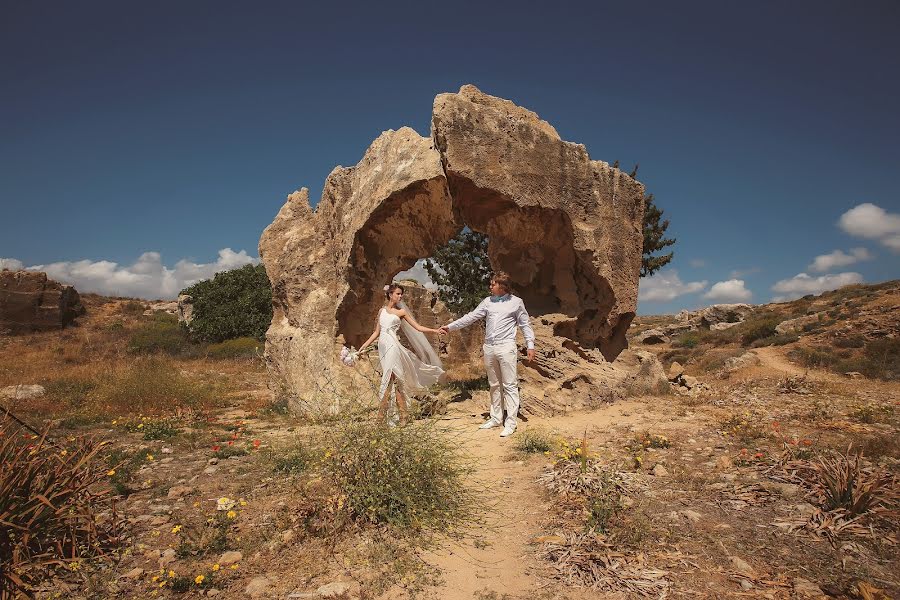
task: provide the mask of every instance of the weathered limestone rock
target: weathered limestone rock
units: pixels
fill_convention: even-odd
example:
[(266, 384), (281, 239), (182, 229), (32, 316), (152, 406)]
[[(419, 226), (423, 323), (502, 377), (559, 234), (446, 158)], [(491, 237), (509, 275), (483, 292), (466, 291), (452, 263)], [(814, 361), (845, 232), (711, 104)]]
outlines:
[(654, 328), (642, 332), (633, 338), (634, 342), (648, 345), (653, 344), (668, 343), (671, 341), (666, 332), (658, 328)]
[(679, 312), (676, 316), (676, 320), (685, 323), (692, 325), (698, 328), (709, 329), (716, 325), (727, 323), (738, 323), (744, 320), (747, 316), (753, 312), (755, 306), (748, 304), (738, 303), (740, 304), (715, 304), (696, 311), (690, 311), (684, 310)]
[(14, 334), (61, 329), (73, 323), (76, 318), (85, 312), (78, 293), (72, 286), (64, 285), (49, 279), (44, 272), (2, 270), (0, 274), (0, 334)]
[(807, 325), (817, 323), (826, 316), (822, 313), (816, 313), (811, 315), (807, 315), (796, 318), (783, 321), (774, 328), (777, 334), (785, 334), (802, 332), (803, 328)]
[[(336, 359), (342, 342), (358, 347), (374, 329), (376, 315), (384, 299), (382, 287), (398, 272), (410, 268), (418, 258), (429, 256), (438, 245), (445, 243), (462, 227), (453, 213), (440, 158), (430, 138), (424, 138), (408, 127), (379, 135), (355, 168), (336, 167), (327, 178), (321, 199), (315, 211), (310, 208), (307, 189), (291, 194), (272, 224), (261, 235), (259, 253), (273, 287), (273, 321), (267, 333), (266, 354), (271, 377), (284, 386), (295, 410), (333, 411), (343, 396), (357, 392), (336, 388), (341, 370)], [(361, 392), (369, 387), (364, 375), (360, 378), (351, 378), (351, 387)]]
[(440, 94), (435, 98), (432, 121), (433, 136), (440, 150), (454, 207), (467, 225), (490, 236), (488, 252), (493, 268), (506, 271), (532, 314), (563, 313), (570, 318), (557, 324), (558, 334), (590, 347), (598, 347), (611, 362), (626, 345), (625, 334), (635, 314), (643, 238), (643, 185), (604, 162), (591, 160), (584, 146), (561, 140), (555, 129), (532, 112), (466, 84), (458, 94)]
[(189, 327), (192, 321), (193, 315), (193, 297), (187, 294), (180, 294), (177, 299), (177, 307), (176, 312), (179, 322)]
[[(625, 333), (635, 314), (642, 245), (643, 185), (604, 162), (591, 160), (583, 146), (561, 140), (553, 127), (525, 109), (465, 85), (458, 94), (440, 94), (433, 105), (432, 138), (424, 138), (408, 127), (385, 132), (374, 141), (356, 167), (334, 169), (326, 181), (320, 202), (313, 211), (305, 188), (292, 194), (260, 239), (259, 253), (273, 287), (273, 321), (267, 333), (266, 355), (272, 383), (291, 399), (294, 410), (333, 410), (343, 396), (371, 393), (370, 375), (378, 359), (362, 362), (348, 370), (336, 361), (341, 344), (359, 346), (371, 333), (386, 283), (455, 235), (465, 225), (490, 237), (488, 252), (493, 268), (510, 273), (516, 293), (523, 297), (533, 318), (549, 316), (547, 339), (574, 344), (567, 352), (577, 358), (577, 367), (557, 371), (571, 373), (596, 370), (593, 361), (613, 361), (626, 346)], [(542, 380), (532, 389), (562, 386), (537, 366), (525, 372)], [(587, 388), (597, 383), (576, 377), (564, 385)]]

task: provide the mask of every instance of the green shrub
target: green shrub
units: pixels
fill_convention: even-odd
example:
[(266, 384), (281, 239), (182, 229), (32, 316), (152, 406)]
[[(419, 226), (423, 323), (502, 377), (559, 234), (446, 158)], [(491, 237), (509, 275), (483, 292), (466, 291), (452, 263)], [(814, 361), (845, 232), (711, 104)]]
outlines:
[(225, 340), (244, 337), (262, 340), (272, 318), (272, 302), (271, 285), (262, 265), (246, 265), (238, 269), (217, 273), (212, 279), (199, 282), (181, 291), (193, 298), (193, 317), (189, 327), (192, 337), (207, 342), (221, 342)]
[(851, 336), (835, 338), (833, 345), (839, 348), (863, 348), (866, 344), (866, 338), (861, 335), (849, 335)]
[(245, 337), (240, 337), (207, 346), (207, 353), (209, 357), (217, 359), (244, 358), (251, 358), (259, 355), (263, 350), (264, 344), (255, 338)]
[(672, 346), (676, 348), (683, 348), (694, 349), (700, 342), (700, 335), (696, 332), (689, 332), (680, 336), (673, 341)]
[(540, 429), (527, 429), (516, 437), (515, 449), (525, 453), (543, 453), (551, 451), (554, 446), (554, 440), (552, 435)]
[(133, 333), (129, 341), (128, 348), (130, 352), (141, 354), (163, 353), (175, 356), (197, 355), (198, 348), (189, 340), (180, 326), (176, 317), (164, 312), (157, 312), (145, 323)]
[(322, 464), (323, 473), (345, 497), (345, 506), (356, 519), (414, 529), (426, 527), (443, 530), (469, 519), (474, 504), (472, 493), (464, 484), (465, 478), (472, 470), (460, 454), (458, 446), (428, 423), (418, 423), (402, 427), (374, 426), (370, 423), (355, 422), (335, 428), (329, 434)]
[(732, 329), (740, 329), (741, 343), (744, 346), (748, 346), (758, 340), (775, 336), (776, 334), (775, 328), (783, 320), (781, 316), (763, 313), (762, 315), (752, 315), (743, 323)]

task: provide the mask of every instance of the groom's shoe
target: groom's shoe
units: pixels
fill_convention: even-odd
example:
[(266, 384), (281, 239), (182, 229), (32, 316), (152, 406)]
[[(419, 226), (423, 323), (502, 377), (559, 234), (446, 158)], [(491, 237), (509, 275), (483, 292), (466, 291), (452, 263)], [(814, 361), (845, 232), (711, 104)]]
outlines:
[(511, 435), (515, 432), (517, 426), (513, 425), (506, 425), (500, 435), (500, 437), (507, 437)]
[(480, 428), (478, 429), (489, 429), (500, 426), (500, 423), (492, 419), (490, 419), (478, 427)]

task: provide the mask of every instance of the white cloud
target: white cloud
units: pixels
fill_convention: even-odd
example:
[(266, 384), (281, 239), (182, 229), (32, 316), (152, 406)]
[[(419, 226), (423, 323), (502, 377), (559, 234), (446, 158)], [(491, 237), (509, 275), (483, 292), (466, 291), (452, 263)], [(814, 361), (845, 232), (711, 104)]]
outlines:
[(24, 268), (24, 264), (20, 261), (15, 259), (0, 258), (0, 270), (7, 269), (15, 271), (16, 270), (20, 270)]
[(424, 267), (425, 259), (420, 259), (415, 263), (413, 267), (406, 271), (402, 271), (395, 276), (393, 280), (398, 281), (406, 279), (411, 279), (416, 281), (428, 289), (436, 289), (437, 287), (431, 279)]
[[(228, 247), (218, 251), (218, 260), (210, 263), (195, 263), (184, 259), (177, 262), (172, 269), (162, 264), (161, 255), (157, 252), (147, 252), (141, 255), (135, 263), (129, 266), (120, 266), (117, 262), (84, 260), (76, 261), (66, 261), (27, 267), (28, 270), (43, 271), (52, 279), (72, 285), (80, 292), (91, 292), (103, 294), (151, 299), (174, 299), (180, 290), (201, 280), (210, 278), (216, 273), (249, 264), (257, 264), (260, 259), (249, 256), (244, 249), (236, 253)], [(23, 263), (14, 259), (0, 259), (0, 265)]]
[(679, 296), (699, 292), (706, 287), (707, 281), (698, 281), (686, 283), (681, 281), (676, 270), (668, 270), (640, 280), (639, 289), (639, 301), (649, 302), (670, 301)]
[(874, 256), (865, 248), (852, 248), (849, 255), (839, 249), (827, 254), (817, 256), (808, 269), (815, 272), (825, 272), (833, 269), (836, 267), (844, 267), (862, 261), (874, 259)]
[(715, 283), (708, 292), (702, 296), (707, 299), (728, 302), (746, 301), (750, 300), (752, 296), (752, 292), (745, 288), (745, 282), (740, 279), (730, 279), (728, 280)]
[(871, 203), (863, 203), (853, 208), (841, 215), (838, 225), (848, 234), (878, 241), (895, 252), (900, 252), (900, 214), (889, 213), (878, 206)]
[(798, 298), (810, 294), (820, 294), (826, 291), (833, 290), (846, 285), (855, 284), (863, 282), (863, 277), (857, 272), (845, 272), (843, 273), (822, 275), (818, 277), (812, 277), (805, 273), (801, 273), (789, 279), (781, 280), (772, 286), (772, 290), (782, 294), (773, 298), (773, 301), (778, 302)]

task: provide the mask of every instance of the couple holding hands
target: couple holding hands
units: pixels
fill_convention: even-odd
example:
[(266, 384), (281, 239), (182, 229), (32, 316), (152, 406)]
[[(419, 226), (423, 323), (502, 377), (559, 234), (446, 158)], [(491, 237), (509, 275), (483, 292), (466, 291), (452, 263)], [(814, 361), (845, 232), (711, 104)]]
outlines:
[[(506, 437), (515, 432), (519, 407), (517, 368), (516, 327), (521, 328), (526, 341), (528, 361), (534, 360), (534, 335), (523, 301), (511, 293), (510, 278), (505, 272), (497, 272), (492, 277), (490, 284), (490, 296), (482, 301), (475, 310), (438, 329), (427, 328), (418, 324), (402, 300), (404, 289), (398, 283), (385, 286), (386, 303), (379, 312), (373, 334), (360, 348), (360, 353), (377, 339), (382, 376), (379, 392), (380, 403), (379, 417), (384, 419), (387, 413), (391, 383), (395, 386), (398, 411), (401, 424), (407, 420), (407, 403), (405, 394), (424, 389), (437, 382), (444, 372), (440, 360), (423, 333), (445, 334), (485, 319), (484, 361), (490, 388), (490, 418), (479, 428), (488, 429), (503, 425), (501, 437)], [(401, 345), (397, 333), (402, 328), (414, 352)], [(505, 422), (503, 418), (504, 406), (506, 410)]]

